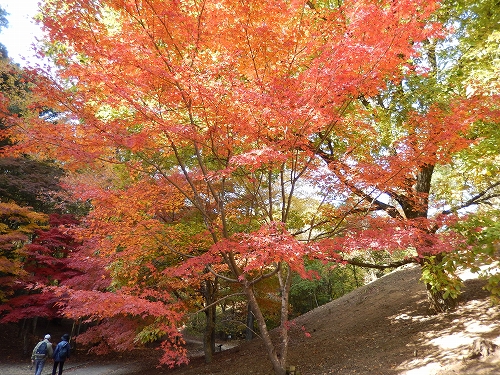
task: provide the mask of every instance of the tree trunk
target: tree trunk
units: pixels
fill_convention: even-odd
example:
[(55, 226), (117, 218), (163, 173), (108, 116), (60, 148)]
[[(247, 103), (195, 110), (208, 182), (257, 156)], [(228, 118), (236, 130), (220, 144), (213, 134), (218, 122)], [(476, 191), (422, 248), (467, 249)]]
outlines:
[(34, 317), (32, 323), (32, 329), (33, 329), (32, 333), (35, 337), (36, 335), (36, 333), (38, 321), (38, 317)]
[(38, 316), (33, 318), (27, 318), (23, 319), (22, 324), (19, 325), (19, 335), (22, 341), (23, 345), (23, 356), (30, 356), (34, 345), (41, 339), (37, 337), (36, 332), (38, 320)]
[(207, 307), (204, 311), (206, 319), (205, 329), (203, 339), (203, 345), (204, 351), (205, 363), (212, 363), (213, 355), (215, 351), (215, 336), (216, 314), (216, 307), (215, 300), (216, 302), (217, 282), (217, 278), (214, 280), (206, 280), (205, 283), (203, 293)]
[(22, 324), (19, 325), (19, 335), (22, 340), (23, 344), (23, 356), (25, 357), (31, 354), (31, 344), (33, 340), (30, 340), (33, 336), (30, 331), (29, 326), (28, 319), (26, 318), (22, 320)]
[(213, 355), (215, 351), (215, 330), (216, 310), (216, 306), (214, 305), (205, 310), (206, 322), (204, 334), (203, 339), (203, 345), (204, 349), (205, 363), (212, 363)]
[(286, 371), (279, 358), (276, 352), (274, 345), (272, 341), (266, 324), (265, 319), (260, 309), (253, 290), (252, 286), (244, 283), (243, 287), (249, 304), (251, 308), (258, 326), (261, 337), (263, 341), (269, 358), (272, 364), (275, 374), (276, 375), (286, 375)]
[(283, 368), (286, 368), (286, 364), (288, 351), (289, 337), (289, 324), (288, 320), (289, 314), (289, 291), (291, 286), (292, 274), (291, 269), (284, 265), (278, 275), (280, 284), (281, 294), (281, 311), (280, 338), (280, 347), (279, 360)]
[(431, 311), (432, 310), (437, 314), (449, 311), (455, 309), (457, 305), (457, 299), (450, 297), (444, 298), (443, 295), (446, 291), (438, 291), (432, 290), (432, 286), (426, 282), (427, 296)]
[(255, 319), (251, 308), (249, 304), (248, 307), (246, 323), (245, 338), (248, 341), (252, 340), (254, 336), (254, 325)]
[(76, 343), (75, 334), (77, 337), (80, 333), (81, 322), (82, 320), (80, 317), (76, 322), (74, 319), (72, 326), (71, 332), (70, 335), (70, 346), (71, 350), (75, 350), (76, 352)]
[(82, 322), (82, 318), (77, 319), (79, 320), (73, 320), (72, 326), (70, 334), (70, 346), (71, 350), (76, 352), (77, 348), (77, 341), (76, 339), (80, 333)]
[[(443, 287), (437, 290), (435, 286), (428, 282), (425, 282), (427, 292), (427, 296), (429, 304), (430, 309), (437, 314), (449, 311), (454, 309), (457, 305), (457, 299), (450, 296), (443, 298), (446, 291)], [(429, 266), (430, 267), (441, 264), (444, 260), (445, 254), (441, 253), (431, 258), (423, 257), (421, 263), (421, 267)], [(433, 273), (436, 277), (442, 280), (449, 279), (449, 275), (445, 273), (438, 267), (438, 270), (434, 270)], [(436, 285), (446, 285), (441, 281)]]

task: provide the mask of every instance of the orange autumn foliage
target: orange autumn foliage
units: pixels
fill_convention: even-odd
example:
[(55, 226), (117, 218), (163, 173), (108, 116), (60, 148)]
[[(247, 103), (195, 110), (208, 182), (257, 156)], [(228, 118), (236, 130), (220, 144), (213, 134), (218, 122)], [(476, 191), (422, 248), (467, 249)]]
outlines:
[[(84, 0), (55, 0), (45, 3), (43, 22), (49, 44), (40, 52), (54, 59), (58, 70), (39, 67), (35, 79), (39, 105), (61, 111), (58, 119), (51, 123), (37, 117), (19, 127), (17, 137), (23, 138), (22, 151), (51, 156), (63, 162), (67, 169), (75, 172), (100, 168), (107, 163), (124, 166), (117, 179), (109, 181), (86, 175), (75, 189), (81, 198), (91, 199), (95, 208), (88, 220), (87, 234), (96, 250), (109, 257), (112, 267), (120, 266), (120, 286), (140, 280), (144, 268), (159, 255), (180, 275), (203, 278), (207, 270), (229, 281), (240, 284), (255, 315), (275, 372), (283, 375), (287, 357), (288, 293), (293, 271), (305, 275), (302, 262), (305, 256), (324, 256), (288, 230), (294, 195), (301, 181), (313, 178), (326, 159), (321, 153), (321, 143), (334, 133), (350, 134), (352, 129), (363, 126), (345, 114), (360, 96), (370, 97), (387, 87), (387, 82), (398, 82), (411, 67), (409, 61), (420, 41), (441, 34), (440, 26), (427, 20), (438, 3), (420, 0), (392, 1), (348, 0), (335, 5), (302, 1), (236, 1)], [(280, 282), (282, 345), (277, 355), (252, 287), (261, 279), (277, 276)], [(186, 242), (181, 218), (204, 228)], [(367, 166), (367, 178), (376, 178)]]

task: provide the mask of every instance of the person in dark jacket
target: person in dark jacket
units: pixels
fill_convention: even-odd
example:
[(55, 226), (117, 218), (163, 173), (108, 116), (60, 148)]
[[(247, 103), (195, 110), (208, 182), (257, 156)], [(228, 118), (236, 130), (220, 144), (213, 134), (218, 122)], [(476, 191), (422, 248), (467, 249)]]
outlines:
[(68, 360), (70, 356), (70, 352), (69, 335), (65, 334), (61, 337), (61, 341), (57, 345), (53, 353), (54, 364), (53, 365), (52, 375), (56, 375), (57, 368), (59, 367), (58, 375), (62, 375), (64, 363), (67, 358)]

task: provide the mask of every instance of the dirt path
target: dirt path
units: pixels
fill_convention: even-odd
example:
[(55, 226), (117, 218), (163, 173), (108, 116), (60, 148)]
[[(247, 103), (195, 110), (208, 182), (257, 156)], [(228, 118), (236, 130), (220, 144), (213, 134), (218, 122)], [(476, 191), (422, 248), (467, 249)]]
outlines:
[[(70, 360), (65, 363), (63, 374), (74, 375), (124, 375), (139, 371), (144, 367), (144, 363), (138, 360), (132, 361), (127, 361), (119, 362), (115, 361), (73, 362)], [(0, 374), (5, 375), (25, 375), (33, 374), (34, 370), (27, 364), (15, 363), (0, 363)], [(53, 362), (48, 360), (41, 375), (51, 375)]]

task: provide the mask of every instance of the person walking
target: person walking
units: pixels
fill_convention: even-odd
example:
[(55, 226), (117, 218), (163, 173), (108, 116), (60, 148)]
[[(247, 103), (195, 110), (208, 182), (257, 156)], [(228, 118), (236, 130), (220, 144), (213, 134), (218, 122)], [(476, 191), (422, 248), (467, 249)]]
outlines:
[(57, 345), (53, 353), (54, 364), (53, 365), (52, 375), (56, 375), (57, 368), (59, 367), (58, 375), (62, 375), (64, 363), (66, 359), (69, 359), (70, 355), (70, 349), (69, 338), (70, 338), (68, 334), (65, 334), (61, 337), (61, 341)]
[(47, 358), (51, 358), (53, 354), (53, 350), (52, 345), (50, 341), (52, 337), (48, 334), (46, 334), (43, 340), (38, 343), (33, 350), (31, 358), (35, 369), (35, 375), (41, 375), (45, 362)]

